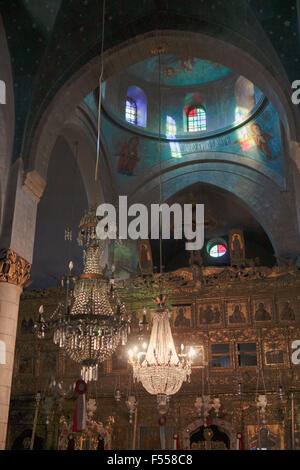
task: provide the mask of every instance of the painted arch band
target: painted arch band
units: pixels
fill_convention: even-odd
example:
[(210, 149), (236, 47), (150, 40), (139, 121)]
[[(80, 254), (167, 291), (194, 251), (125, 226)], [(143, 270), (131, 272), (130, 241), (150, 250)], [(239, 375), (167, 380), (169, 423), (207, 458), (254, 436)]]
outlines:
[[(199, 250), (203, 247), (204, 241), (204, 204), (184, 204), (183, 207), (179, 204), (175, 203), (170, 206), (166, 203), (161, 204), (151, 204), (150, 217), (150, 239), (159, 239), (159, 228), (161, 225), (161, 233), (162, 239), (171, 239), (171, 214), (173, 215), (174, 227), (174, 239), (182, 239), (184, 234), (185, 239), (190, 241), (185, 244), (186, 250)], [(96, 228), (97, 238), (103, 240), (108, 239), (116, 239), (118, 233), (118, 238), (124, 240), (129, 238), (133, 240), (149, 238), (149, 217), (148, 208), (144, 204), (138, 203), (133, 204), (128, 207), (127, 200), (127, 196), (119, 196), (118, 213), (118, 225), (117, 222), (117, 211), (113, 204), (103, 203), (98, 206), (96, 213), (100, 219)], [(128, 222), (128, 217), (134, 218)]]

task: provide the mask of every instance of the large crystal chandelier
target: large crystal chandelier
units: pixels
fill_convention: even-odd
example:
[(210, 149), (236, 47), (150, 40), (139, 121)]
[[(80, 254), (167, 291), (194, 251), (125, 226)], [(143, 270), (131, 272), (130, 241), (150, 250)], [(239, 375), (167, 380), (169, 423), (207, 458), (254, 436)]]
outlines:
[(67, 278), (67, 292), (65, 305), (61, 303), (49, 319), (45, 319), (43, 315), (43, 309), (41, 305), (39, 320), (36, 324), (36, 330), (39, 337), (43, 337), (47, 329), (53, 329), (54, 333), (53, 339), (55, 344), (64, 349), (65, 353), (72, 359), (81, 364), (81, 374), (84, 381), (98, 380), (98, 364), (104, 361), (107, 357), (111, 356), (121, 340), (123, 346), (127, 341), (128, 323), (124, 304), (120, 302), (115, 292), (113, 278), (109, 283), (104, 275), (104, 271), (101, 266), (101, 260), (103, 256), (105, 241), (97, 239), (96, 228), (98, 221), (95, 209), (90, 209), (83, 217), (79, 226), (80, 230), (78, 240), (79, 244), (84, 246), (83, 254), (84, 268), (83, 272), (75, 281), (72, 296), (69, 287), (71, 277), (72, 263), (70, 267), (70, 274)]
[(192, 359), (194, 355), (194, 351), (191, 347), (188, 354), (184, 353), (183, 344), (181, 347), (181, 353), (177, 354), (170, 326), (169, 317), (169, 312), (165, 304), (165, 297), (160, 296), (155, 299), (157, 307), (153, 315), (153, 323), (148, 347), (146, 351), (139, 351), (136, 346), (128, 351), (129, 361), (133, 368), (133, 373), (134, 379), (141, 382), (144, 388), (151, 394), (157, 396), (159, 413), (165, 414), (169, 397), (179, 391), (183, 383), (190, 380)]
[[(157, 307), (154, 313), (150, 339), (147, 351), (138, 351), (137, 346), (129, 351), (129, 361), (133, 367), (133, 375), (136, 380), (141, 382), (145, 389), (151, 394), (157, 396), (159, 414), (163, 414), (167, 413), (169, 397), (177, 393), (185, 381), (190, 380), (192, 359), (194, 352), (192, 347), (187, 355), (182, 345), (180, 354), (177, 354), (172, 336), (169, 319), (169, 312), (165, 304), (165, 299), (162, 295), (162, 228), (161, 211), (160, 214), (159, 234), (160, 244), (160, 294), (155, 300)], [(160, 206), (162, 203), (162, 191), (161, 129), (161, 54), (167, 52), (163, 46), (159, 46), (151, 51), (153, 54), (158, 55), (158, 95), (159, 99), (158, 144), (160, 164), (159, 186)]]

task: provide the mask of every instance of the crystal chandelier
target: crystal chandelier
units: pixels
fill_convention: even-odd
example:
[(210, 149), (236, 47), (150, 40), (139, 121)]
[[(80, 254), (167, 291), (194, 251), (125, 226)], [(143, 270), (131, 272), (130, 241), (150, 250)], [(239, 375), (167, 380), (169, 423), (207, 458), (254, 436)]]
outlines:
[(72, 278), (72, 262), (69, 266), (70, 272), (67, 278), (67, 290), (65, 306), (62, 302), (48, 320), (44, 318), (42, 305), (39, 311), (39, 319), (35, 326), (36, 332), (39, 337), (44, 337), (47, 330), (52, 329), (54, 333), (53, 338), (55, 344), (62, 348), (71, 359), (81, 364), (81, 374), (83, 381), (98, 380), (98, 365), (113, 354), (120, 341), (125, 345), (127, 341), (128, 321), (124, 304), (120, 302), (115, 292), (113, 274), (110, 284), (104, 275), (104, 271), (101, 266), (101, 261), (104, 251), (105, 241), (97, 239), (96, 228), (98, 221), (95, 209), (90, 209), (83, 217), (79, 226), (80, 230), (78, 239), (78, 243), (84, 247), (83, 254), (84, 269), (82, 274), (75, 280), (73, 292), (71, 297), (69, 285)]
[[(177, 393), (185, 381), (190, 381), (192, 358), (195, 353), (192, 347), (188, 354), (184, 353), (184, 346), (181, 347), (181, 353), (177, 354), (170, 326), (169, 317), (169, 312), (165, 304), (165, 298), (162, 294), (162, 217), (160, 211), (159, 227), (160, 253), (160, 294), (155, 300), (157, 307), (154, 313), (152, 327), (149, 344), (147, 350), (141, 351), (136, 347), (129, 351), (129, 362), (133, 368), (133, 378), (141, 382), (144, 388), (151, 394), (157, 396), (158, 410), (161, 415), (166, 414), (168, 407), (169, 397)], [(151, 52), (158, 55), (158, 85), (159, 107), (158, 136), (158, 144), (160, 165), (159, 186), (160, 205), (162, 204), (161, 151), (161, 54), (166, 52), (164, 47), (160, 46), (152, 50)], [(143, 314), (143, 321), (139, 324), (140, 332), (147, 325), (146, 318), (146, 313), (144, 309)]]
[(133, 368), (133, 378), (141, 382), (144, 388), (152, 395), (157, 395), (159, 413), (165, 414), (170, 396), (178, 392), (185, 381), (190, 381), (192, 358), (195, 352), (191, 347), (188, 354), (184, 353), (184, 348), (182, 344), (181, 349), (181, 353), (177, 354), (172, 335), (169, 320), (169, 312), (165, 304), (165, 297), (160, 296), (155, 299), (157, 306), (153, 316), (153, 323), (148, 347), (146, 351), (139, 351), (137, 347), (129, 350), (129, 362)]

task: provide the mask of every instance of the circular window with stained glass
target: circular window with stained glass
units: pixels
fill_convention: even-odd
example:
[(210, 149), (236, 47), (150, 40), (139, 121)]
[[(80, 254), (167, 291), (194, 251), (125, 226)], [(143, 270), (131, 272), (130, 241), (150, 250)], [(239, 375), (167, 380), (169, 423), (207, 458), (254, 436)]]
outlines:
[(214, 258), (219, 258), (224, 256), (227, 252), (227, 245), (224, 239), (214, 239), (210, 240), (207, 244), (207, 251), (210, 256)]
[(209, 251), (209, 255), (216, 258), (219, 257), (221, 257), (225, 255), (227, 251), (227, 249), (224, 245), (220, 244), (215, 244), (217, 245), (212, 246)]

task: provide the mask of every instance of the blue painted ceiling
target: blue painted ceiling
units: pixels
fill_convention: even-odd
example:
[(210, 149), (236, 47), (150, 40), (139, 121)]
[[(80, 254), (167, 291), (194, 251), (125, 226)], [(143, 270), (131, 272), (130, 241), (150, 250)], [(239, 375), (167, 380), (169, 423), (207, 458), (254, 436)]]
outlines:
[[(184, 58), (179, 56), (166, 54), (161, 56), (161, 84), (169, 86), (182, 86), (199, 85), (219, 79), (231, 73), (231, 70), (226, 67), (209, 61), (196, 58)], [(159, 59), (158, 56), (142, 61), (128, 68), (126, 72), (131, 76), (141, 80), (156, 84), (158, 82), (159, 66)]]
[[(100, 48), (102, 0), (0, 0), (0, 10), (7, 36), (10, 52), (14, 83), (16, 124), (15, 131), (14, 159), (22, 155), (26, 162), (34, 131), (43, 112), (57, 91), (72, 74), (99, 53)], [(300, 78), (299, 36), (296, 0), (205, 0), (190, 0), (186, 3), (179, 0), (111, 0), (107, 2), (106, 19), (105, 49), (115, 46), (134, 36), (155, 30), (173, 29), (185, 31), (199, 31), (220, 37), (225, 37), (230, 41), (234, 33), (247, 40), (256, 44), (258, 53), (263, 53), (267, 43), (273, 48), (291, 81)], [(268, 37), (259, 43), (259, 30)]]

